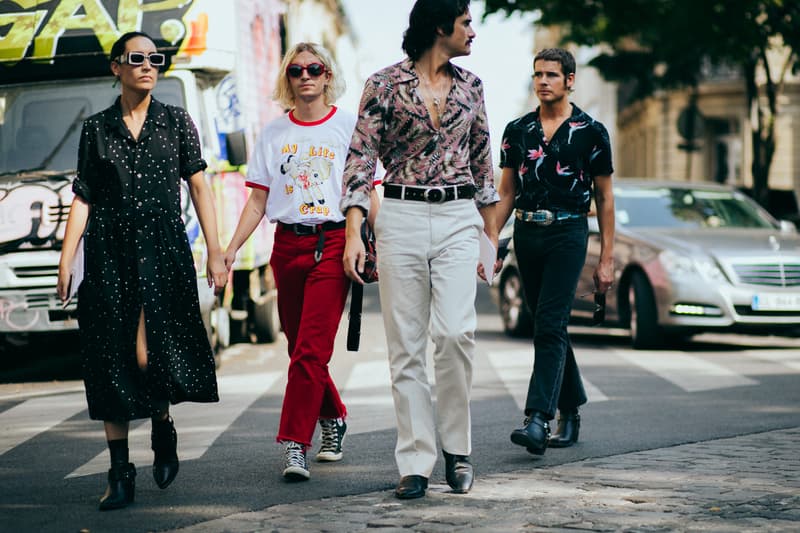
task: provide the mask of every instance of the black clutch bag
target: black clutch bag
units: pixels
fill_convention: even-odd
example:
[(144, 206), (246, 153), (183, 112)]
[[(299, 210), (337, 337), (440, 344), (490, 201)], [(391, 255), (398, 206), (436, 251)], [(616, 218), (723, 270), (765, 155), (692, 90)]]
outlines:
[[(360, 336), (363, 294), (363, 285), (356, 283), (351, 283), (351, 297), (348, 323), (347, 346), (347, 351), (358, 351), (360, 343)], [(366, 254), (364, 268), (360, 275), (361, 279), (366, 283), (372, 283), (378, 281), (376, 242), (374, 233), (365, 219), (362, 223), (361, 230), (361, 235)]]

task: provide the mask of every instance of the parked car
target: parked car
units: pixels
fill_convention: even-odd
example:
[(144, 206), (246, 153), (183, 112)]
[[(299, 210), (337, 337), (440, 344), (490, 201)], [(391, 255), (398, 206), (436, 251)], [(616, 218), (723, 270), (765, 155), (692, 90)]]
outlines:
[[(662, 346), (666, 340), (709, 331), (739, 331), (755, 333), (779, 333), (800, 328), (800, 236), (792, 223), (777, 220), (744, 194), (732, 187), (707, 183), (670, 182), (650, 180), (616, 179), (614, 186), (616, 218), (615, 257), (615, 280), (607, 295), (604, 326), (629, 328), (633, 347), (645, 349)], [(525, 301), (512, 243), (502, 269), (497, 278), (494, 293), (506, 332), (513, 336), (530, 335), (533, 329), (530, 312)], [(593, 273), (600, 253), (600, 239), (596, 217), (589, 216), (590, 231), (587, 257), (576, 292), (571, 319), (574, 324), (590, 324), (595, 310)], [(508, 223), (501, 233), (501, 238), (510, 238), (514, 224)]]

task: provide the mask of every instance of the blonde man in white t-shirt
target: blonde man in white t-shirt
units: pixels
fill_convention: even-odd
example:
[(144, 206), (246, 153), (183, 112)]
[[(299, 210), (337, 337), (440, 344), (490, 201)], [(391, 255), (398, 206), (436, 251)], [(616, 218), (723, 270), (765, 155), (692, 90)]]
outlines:
[(328, 51), (314, 43), (299, 43), (286, 54), (282, 63), (274, 98), (289, 110), (287, 114), (269, 123), (259, 135), (248, 170), (247, 186), (253, 188), (225, 255), (225, 263), (230, 268), (239, 249), (264, 216), (277, 225), (271, 263), (278, 291), (278, 307), (281, 326), (287, 337), (290, 364), (277, 441), (285, 445), (284, 477), (288, 480), (306, 480), (311, 477), (305, 452), (310, 447), (317, 420), (321, 427), (321, 444), (315, 459), (319, 461), (339, 461), (342, 457), (342, 444), (346, 429), (346, 410), (328, 369), (338, 325), (343, 311), (350, 283), (344, 272), (341, 259), (345, 243), (344, 216), (339, 209), (343, 169), (356, 119), (353, 115), (337, 108), (334, 103), (344, 90), (344, 84)]

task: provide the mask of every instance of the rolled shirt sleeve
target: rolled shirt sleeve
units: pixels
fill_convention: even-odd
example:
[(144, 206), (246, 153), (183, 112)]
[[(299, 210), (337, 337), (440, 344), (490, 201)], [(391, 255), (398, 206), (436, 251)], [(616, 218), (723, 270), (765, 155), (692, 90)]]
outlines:
[(91, 203), (92, 198), (90, 186), (91, 177), (95, 172), (94, 158), (90, 155), (93, 153), (93, 147), (96, 141), (96, 137), (92, 122), (88, 120), (83, 123), (80, 138), (78, 155), (77, 174), (72, 184), (72, 192), (84, 199), (87, 203)]
[(494, 185), (491, 149), (488, 120), (486, 111), (483, 86), (481, 82), (477, 80), (479, 99), (479, 103), (475, 118), (471, 126), (470, 137), (470, 167), (476, 188), (475, 202), (479, 208), (498, 202), (499, 196)]
[(387, 114), (386, 109), (386, 97), (379, 81), (371, 77), (367, 80), (362, 95), (356, 125), (354, 129), (344, 170), (342, 198), (340, 202), (340, 210), (344, 213), (351, 207), (359, 207), (367, 214), (370, 204), (370, 193), (373, 187), (380, 147), (380, 143), (385, 131)]
[(198, 132), (194, 123), (188, 113), (184, 110), (180, 108), (175, 108), (180, 130), (180, 152), (179, 156), (180, 162), (180, 176), (185, 180), (189, 179), (194, 174), (207, 168), (207, 163), (202, 157), (201, 149)]

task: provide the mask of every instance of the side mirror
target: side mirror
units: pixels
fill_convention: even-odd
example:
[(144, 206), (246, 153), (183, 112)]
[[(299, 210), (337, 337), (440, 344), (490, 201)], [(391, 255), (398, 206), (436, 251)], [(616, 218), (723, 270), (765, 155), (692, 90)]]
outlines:
[(779, 223), (780, 230), (782, 234), (793, 235), (798, 233), (798, 229), (791, 221), (785, 220), (780, 220)]
[(231, 166), (240, 166), (247, 163), (247, 146), (245, 134), (243, 130), (237, 131), (225, 134), (225, 138), (227, 159)]

